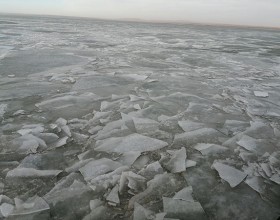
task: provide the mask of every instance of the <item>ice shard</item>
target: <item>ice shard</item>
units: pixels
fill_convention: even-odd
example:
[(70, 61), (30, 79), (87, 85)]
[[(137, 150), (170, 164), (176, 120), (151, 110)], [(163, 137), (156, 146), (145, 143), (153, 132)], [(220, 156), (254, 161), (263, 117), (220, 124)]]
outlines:
[(165, 165), (168, 170), (172, 173), (178, 173), (182, 172), (186, 170), (186, 157), (187, 157), (186, 153), (186, 149), (183, 147), (179, 150), (175, 151), (173, 155), (172, 155), (170, 159)]
[(246, 178), (247, 174), (230, 166), (223, 164), (219, 162), (214, 162), (212, 166), (212, 167), (216, 169), (222, 179), (223, 179), (229, 183), (231, 187), (235, 187), (238, 185)]

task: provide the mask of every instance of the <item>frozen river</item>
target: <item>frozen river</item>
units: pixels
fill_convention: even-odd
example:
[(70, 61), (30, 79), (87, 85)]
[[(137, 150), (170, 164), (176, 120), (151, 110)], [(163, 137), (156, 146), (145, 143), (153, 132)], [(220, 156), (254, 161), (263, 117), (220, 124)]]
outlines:
[(0, 218), (33, 220), (58, 219), (108, 220), (113, 219), (155, 220), (174, 219), (198, 220), (202, 219), (217, 220), (277, 220), (280, 216), (280, 31), (271, 29), (228, 27), (197, 25), (162, 24), (107, 21), (77, 18), (0, 15), (0, 199)]

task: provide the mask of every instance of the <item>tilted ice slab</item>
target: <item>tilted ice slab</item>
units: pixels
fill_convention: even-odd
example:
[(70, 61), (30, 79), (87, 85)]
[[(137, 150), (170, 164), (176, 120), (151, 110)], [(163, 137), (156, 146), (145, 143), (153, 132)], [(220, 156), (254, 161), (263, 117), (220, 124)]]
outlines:
[(204, 128), (196, 130), (188, 132), (187, 132), (180, 134), (176, 134), (174, 139), (174, 143), (178, 143), (183, 142), (188, 144), (189, 145), (195, 144), (199, 142), (214, 142), (214, 143), (218, 141), (218, 138), (222, 136), (222, 134), (216, 130), (212, 128)]
[(110, 203), (116, 204), (116, 205), (120, 203), (119, 195), (118, 194), (118, 190), (119, 186), (117, 184), (110, 192), (108, 196), (107, 195), (106, 200)]
[(92, 102), (100, 99), (100, 97), (92, 93), (83, 93), (85, 94), (77, 95), (67, 95), (59, 97), (55, 97), (55, 98), (40, 102), (40, 103), (35, 104), (36, 107), (46, 109), (58, 109), (67, 108), (73, 106), (75, 106), (81, 104), (83, 105), (87, 103), (91, 103)]
[(238, 145), (245, 148), (246, 150), (251, 151), (256, 151), (257, 147), (257, 140), (249, 136), (245, 135), (243, 135), (241, 139), (237, 142)]
[(137, 203), (135, 203), (133, 216), (133, 220), (139, 220), (150, 219), (154, 219), (154, 213), (151, 211), (145, 208), (139, 204)]
[(172, 173), (177, 173), (182, 172), (186, 170), (186, 150), (183, 146), (180, 150), (175, 151), (171, 158), (165, 165), (168, 170)]
[(272, 181), (280, 185), (280, 174), (275, 174), (269, 179)]
[(129, 169), (129, 167), (127, 166), (122, 166), (118, 168), (117, 167), (114, 171), (101, 175), (100, 175), (90, 181), (90, 185), (93, 189), (98, 187), (102, 187), (105, 189), (106, 189), (117, 184), (120, 180), (121, 176), (122, 173), (128, 171)]
[(31, 177), (29, 178), (44, 177), (54, 177), (58, 175), (58, 174), (62, 172), (62, 170), (39, 170), (31, 168), (15, 168), (7, 173), (6, 178), (7, 179), (22, 178), (26, 178)]
[(23, 128), (19, 130), (16, 132), (22, 135), (22, 136), (32, 133), (41, 133), (45, 130), (44, 129), (43, 125), (39, 124), (36, 124), (32, 125), (26, 125), (22, 127)]
[(117, 137), (109, 138), (103, 141), (100, 141), (96, 142), (97, 147), (95, 149), (96, 151), (113, 152), (120, 153), (124, 153), (130, 151), (136, 151), (141, 152), (158, 150), (169, 145), (165, 142), (160, 140), (134, 133), (125, 137)]
[(249, 122), (240, 121), (234, 120), (226, 120), (223, 127), (225, 129), (228, 131), (233, 132), (234, 134), (245, 130), (247, 126), (248, 127), (250, 125)]
[(189, 186), (185, 188), (176, 193), (174, 197), (172, 198), (174, 199), (188, 201), (194, 201), (193, 197), (192, 196), (193, 191), (192, 186)]
[(140, 175), (144, 176), (145, 178), (150, 180), (151, 179), (157, 174), (163, 174), (163, 170), (164, 171), (162, 167), (158, 161), (155, 162), (148, 165), (144, 168), (143, 168), (137, 173)]
[(50, 148), (58, 148), (63, 146), (67, 144), (67, 139), (68, 141), (69, 137), (64, 137), (62, 138), (61, 138), (54, 142), (50, 145)]
[(123, 172), (121, 176), (120, 181), (119, 192), (122, 193), (123, 193), (126, 185), (135, 192), (137, 192), (142, 190), (145, 188), (146, 178), (144, 178), (144, 177), (134, 173), (131, 171), (127, 171), (129, 172)]
[(191, 120), (187, 120), (185, 121), (179, 121), (178, 123), (181, 128), (186, 132), (188, 132), (203, 128), (204, 126), (205, 128), (205, 124), (197, 122), (189, 121)]
[(106, 158), (101, 158), (103, 159), (95, 160), (91, 161), (83, 167), (79, 169), (79, 170), (84, 177), (85, 180), (88, 181), (97, 177), (97, 176), (105, 174), (118, 168), (122, 166), (122, 164), (118, 162), (116, 162)]
[(195, 201), (194, 200), (192, 196), (193, 191), (191, 186), (189, 186), (177, 192), (173, 198), (169, 198), (163, 197), (163, 201), (164, 213), (166, 213), (166, 217), (171, 218), (191, 220), (201, 220), (205, 219), (206, 220), (206, 215), (200, 203)]
[(89, 214), (85, 216), (82, 220), (94, 220), (109, 219), (113, 219), (112, 215), (111, 211), (112, 210), (107, 207), (103, 205), (102, 205), (100, 206), (99, 206), (93, 209)]
[(187, 158), (186, 163), (186, 168), (188, 168), (193, 167), (197, 165), (197, 162), (192, 160), (188, 160)]
[(90, 158), (88, 159), (79, 161), (75, 163), (71, 166), (66, 168), (65, 171), (69, 173), (78, 171), (81, 167), (83, 167), (91, 161), (94, 159)]
[(60, 184), (60, 187), (45, 195), (44, 198), (51, 207), (52, 215), (56, 215), (58, 219), (74, 219), (69, 216), (81, 216), (86, 214), (86, 210), (89, 209), (89, 204), (91, 199), (93, 198), (92, 189), (74, 176), (72, 176), (71, 180)]
[(33, 134), (36, 136), (44, 141), (45, 141), (46, 144), (50, 144), (58, 140), (59, 138), (60, 137), (53, 133), (40, 133), (38, 134)]
[(201, 143), (200, 143), (196, 145), (195, 144), (194, 148), (199, 151), (200, 151), (202, 155), (213, 155), (217, 154), (222, 153), (228, 150), (229, 149), (225, 147), (220, 145), (213, 144)]
[(122, 119), (124, 123), (127, 127), (133, 131), (135, 131), (138, 133), (145, 133), (154, 132), (152, 131), (158, 130), (160, 124), (157, 121), (147, 118), (133, 117), (133, 116), (122, 113), (121, 112)]
[(158, 129), (159, 125), (160, 124), (156, 121), (150, 119), (144, 118), (139, 118), (133, 117), (133, 120), (135, 128), (138, 133), (145, 133), (153, 131)]
[(200, 203), (198, 203), (200, 202), (179, 200), (170, 198), (163, 197), (163, 202), (164, 212), (167, 213), (166, 217), (169, 218), (174, 218), (182, 220), (206, 220), (207, 218), (205, 213)]
[(120, 158), (119, 157), (117, 161), (123, 164), (123, 165), (130, 166), (134, 163), (141, 154), (141, 152), (134, 151), (130, 151), (130, 152), (123, 153), (123, 154)]
[(83, 180), (82, 174), (74, 172), (70, 174), (57, 182), (55, 186), (44, 196), (46, 197), (50, 197), (52, 195), (58, 195), (61, 190), (63, 189), (71, 186), (75, 180)]
[(100, 110), (101, 112), (105, 112), (109, 110), (118, 109), (119, 109), (120, 104), (120, 100), (118, 100), (116, 101), (110, 102), (106, 101), (102, 101), (100, 106)]
[(250, 127), (246, 129), (247, 130), (243, 133), (251, 137), (259, 139), (263, 139), (274, 138), (274, 131), (271, 126), (270, 126), (266, 124), (261, 121), (251, 121), (250, 123)]
[(228, 182), (232, 188), (238, 185), (246, 178), (247, 174), (230, 166), (223, 164), (219, 162), (214, 162), (212, 166), (214, 168), (217, 170), (221, 178)]
[(48, 204), (43, 198), (37, 196), (33, 196), (35, 197), (30, 198), (24, 202), (18, 199), (14, 199), (16, 200), (16, 207), (9, 217), (11, 219), (40, 219), (45, 220), (49, 219), (50, 215), (49, 211), (50, 209), (49, 205)]
[[(118, 121), (113, 121), (106, 124), (101, 130), (97, 132), (96, 137), (95, 139), (99, 140), (100, 139), (105, 139), (102, 137), (105, 137), (109, 135), (107, 134), (114, 132), (112, 131), (120, 130), (121, 128), (124, 124), (122, 120), (116, 120)], [(103, 138), (100, 138), (101, 137)]]
[(245, 183), (249, 185), (250, 187), (256, 191), (261, 194), (264, 193), (265, 189), (265, 184), (263, 179), (261, 178), (263, 177), (254, 176), (250, 177), (248, 176), (245, 181)]
[(165, 174), (161, 174), (157, 175), (151, 180), (147, 183), (147, 189), (144, 191), (134, 196), (130, 199), (128, 208), (130, 209), (133, 208), (135, 202), (139, 203), (140, 204), (144, 204), (148, 203), (152, 201), (158, 200), (162, 198), (163, 193), (168, 194), (170, 194), (177, 191), (183, 187), (186, 183), (185, 182), (179, 175), (167, 173), (163, 173)]
[[(12, 144), (14, 147), (18, 146), (18, 151), (21, 152), (30, 152), (31, 149), (31, 153), (32, 152), (36, 151), (39, 146), (43, 148), (43, 149), (47, 148), (47, 146), (44, 140), (35, 136), (31, 134), (27, 134), (25, 135), (20, 137), (13, 140), (12, 143)], [(33, 150), (35, 151), (32, 151)]]

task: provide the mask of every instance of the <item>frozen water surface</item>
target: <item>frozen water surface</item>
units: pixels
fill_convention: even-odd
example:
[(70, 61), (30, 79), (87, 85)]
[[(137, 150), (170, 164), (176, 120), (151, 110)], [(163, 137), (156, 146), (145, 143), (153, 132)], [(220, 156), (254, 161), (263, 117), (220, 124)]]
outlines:
[(199, 219), (223, 220), (227, 219), (246, 220), (250, 219), (277, 220), (280, 216), (280, 30), (270, 29), (190, 25), (122, 22), (75, 18), (0, 15), (0, 218), (41, 220), (45, 219), (70, 220), (134, 219), (138, 220)]

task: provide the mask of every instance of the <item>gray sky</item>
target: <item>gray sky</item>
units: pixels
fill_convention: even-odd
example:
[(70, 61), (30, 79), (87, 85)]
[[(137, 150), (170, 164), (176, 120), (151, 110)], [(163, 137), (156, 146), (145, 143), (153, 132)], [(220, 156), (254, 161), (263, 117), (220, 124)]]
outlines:
[(35, 14), (46, 14), (63, 15), (118, 19), (125, 18), (132, 18), (150, 20), (175, 20), (196, 22), (209, 23), (233, 24), (266, 26), (271, 26), (280, 27), (280, 0), (0, 0), (0, 12), (30, 13)]

